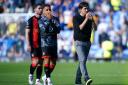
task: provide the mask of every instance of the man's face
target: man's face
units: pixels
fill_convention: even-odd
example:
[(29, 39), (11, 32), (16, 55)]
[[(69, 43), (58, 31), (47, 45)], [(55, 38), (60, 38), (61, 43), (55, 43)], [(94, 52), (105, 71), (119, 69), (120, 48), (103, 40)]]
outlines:
[(81, 10), (81, 12), (85, 15), (88, 13), (89, 9), (87, 7), (83, 7)]
[(38, 6), (34, 9), (35, 13), (41, 15), (42, 13), (42, 7), (40, 5)]
[(52, 14), (51, 9), (50, 7), (46, 6), (45, 8), (44, 6), (43, 13), (45, 16), (50, 15)]

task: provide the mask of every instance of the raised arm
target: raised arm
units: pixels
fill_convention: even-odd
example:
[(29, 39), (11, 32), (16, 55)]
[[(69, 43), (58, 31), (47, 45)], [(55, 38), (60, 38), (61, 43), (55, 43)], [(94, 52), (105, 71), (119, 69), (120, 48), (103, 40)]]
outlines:
[(85, 17), (84, 21), (79, 25), (80, 30), (82, 30), (87, 22), (89, 20), (87, 19), (92, 19), (91, 13), (89, 12), (88, 12)]
[(59, 19), (55, 17), (54, 18), (53, 20), (52, 18), (52, 25), (54, 25), (56, 29), (56, 32), (59, 33), (60, 33), (61, 28), (60, 27)]

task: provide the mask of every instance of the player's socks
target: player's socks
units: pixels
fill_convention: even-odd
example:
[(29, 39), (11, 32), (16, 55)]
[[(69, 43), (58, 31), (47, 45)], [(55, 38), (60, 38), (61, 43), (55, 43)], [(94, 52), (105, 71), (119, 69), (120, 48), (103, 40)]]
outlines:
[(44, 70), (47, 78), (50, 77), (49, 65), (47, 64), (44, 65)]
[(38, 66), (36, 71), (37, 79), (40, 79), (41, 78), (42, 70), (42, 66)]
[(49, 70), (50, 74), (51, 74), (55, 67), (56, 66), (52, 64), (51, 66), (50, 64)]
[(36, 66), (32, 66), (32, 65), (31, 63), (30, 70), (30, 74), (33, 74), (36, 68)]
[(33, 66), (31, 63), (30, 69), (29, 80), (28, 78), (29, 85), (32, 85), (33, 83), (33, 75), (36, 68), (36, 66)]

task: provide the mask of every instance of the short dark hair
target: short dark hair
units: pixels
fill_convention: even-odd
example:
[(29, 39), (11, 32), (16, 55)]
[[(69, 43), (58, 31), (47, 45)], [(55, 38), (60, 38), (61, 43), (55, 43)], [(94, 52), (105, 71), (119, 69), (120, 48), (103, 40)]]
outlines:
[(38, 6), (43, 6), (41, 5), (43, 4), (39, 3), (34, 5), (34, 9)]
[(43, 4), (42, 7), (43, 10), (46, 6), (47, 7), (51, 8), (51, 5), (49, 4)]
[(81, 2), (78, 7), (79, 9), (83, 9), (81, 8), (85, 7), (89, 9), (89, 4), (86, 2)]

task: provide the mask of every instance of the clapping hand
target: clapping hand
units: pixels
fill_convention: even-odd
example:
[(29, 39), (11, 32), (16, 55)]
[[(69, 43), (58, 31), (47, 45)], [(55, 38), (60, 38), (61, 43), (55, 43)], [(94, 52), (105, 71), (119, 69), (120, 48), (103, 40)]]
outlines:
[(92, 16), (91, 12), (88, 12), (85, 16), (85, 18), (92, 20)]

